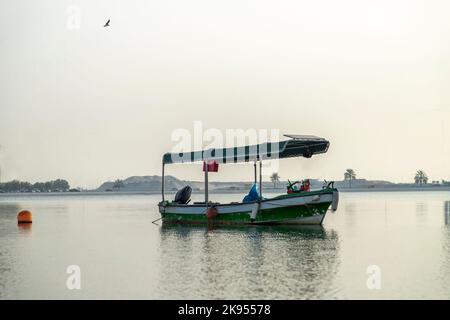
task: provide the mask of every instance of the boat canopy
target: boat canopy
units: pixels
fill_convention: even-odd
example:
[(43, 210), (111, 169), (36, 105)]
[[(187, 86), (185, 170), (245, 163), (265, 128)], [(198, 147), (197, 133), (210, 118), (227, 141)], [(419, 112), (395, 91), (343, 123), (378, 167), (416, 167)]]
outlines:
[(277, 142), (269, 142), (256, 145), (227, 148), (215, 148), (206, 150), (189, 152), (175, 153), (166, 153), (163, 157), (163, 164), (181, 163), (203, 161), (215, 161), (218, 163), (230, 163), (249, 162), (261, 160), (269, 160), (294, 157), (304, 157), (309, 158), (313, 155), (327, 152), (330, 142), (323, 138), (309, 135), (284, 135), (291, 139)]

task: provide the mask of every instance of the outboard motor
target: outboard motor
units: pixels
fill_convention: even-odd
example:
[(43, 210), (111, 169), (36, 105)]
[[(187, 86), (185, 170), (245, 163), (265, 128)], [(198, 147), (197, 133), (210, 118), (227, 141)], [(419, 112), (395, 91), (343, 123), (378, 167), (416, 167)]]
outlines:
[(188, 185), (177, 191), (174, 202), (180, 204), (187, 204), (190, 200), (192, 189), (189, 185)]

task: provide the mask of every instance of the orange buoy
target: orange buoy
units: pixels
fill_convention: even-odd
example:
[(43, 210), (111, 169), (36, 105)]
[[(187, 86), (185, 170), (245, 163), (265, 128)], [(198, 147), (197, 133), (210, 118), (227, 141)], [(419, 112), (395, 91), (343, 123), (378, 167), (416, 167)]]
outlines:
[(17, 217), (19, 225), (21, 223), (32, 223), (32, 213), (30, 211), (26, 210), (23, 210), (19, 212)]

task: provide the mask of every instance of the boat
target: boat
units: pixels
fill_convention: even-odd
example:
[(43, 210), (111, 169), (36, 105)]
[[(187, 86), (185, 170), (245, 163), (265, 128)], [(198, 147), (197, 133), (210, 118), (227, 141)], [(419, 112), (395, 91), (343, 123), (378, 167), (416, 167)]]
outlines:
[[(330, 143), (327, 139), (308, 135), (285, 135), (288, 139), (277, 142), (269, 142), (256, 145), (230, 148), (222, 148), (180, 153), (167, 153), (162, 156), (162, 178), (161, 183), (162, 201), (158, 203), (159, 210), (163, 223), (221, 224), (230, 225), (281, 224), (322, 225), (328, 210), (336, 211), (340, 194), (334, 186), (334, 182), (325, 182), (321, 189), (315, 190), (294, 187), (300, 182), (289, 183), (288, 193), (268, 198), (263, 197), (262, 182), (262, 161), (269, 160), (299, 157), (310, 158), (314, 155), (327, 153)], [(217, 169), (218, 164), (240, 163), (238, 162), (254, 162), (254, 187), (258, 185), (257, 165), (259, 162), (259, 188), (256, 199), (239, 202), (221, 203), (210, 201), (208, 191), (208, 174), (211, 167)], [(164, 174), (166, 165), (178, 163), (190, 163), (203, 161), (203, 169), (205, 178), (204, 201), (190, 204), (190, 186), (178, 191), (174, 200), (166, 200), (165, 195), (165, 181)]]

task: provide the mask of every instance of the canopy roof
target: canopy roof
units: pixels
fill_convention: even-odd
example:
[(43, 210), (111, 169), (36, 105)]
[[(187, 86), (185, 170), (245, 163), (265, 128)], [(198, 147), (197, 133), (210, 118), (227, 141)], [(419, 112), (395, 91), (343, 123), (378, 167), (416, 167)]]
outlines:
[(166, 153), (163, 157), (163, 164), (181, 163), (203, 161), (215, 161), (219, 163), (231, 163), (248, 162), (260, 160), (269, 160), (294, 157), (304, 157), (309, 158), (313, 155), (327, 152), (330, 142), (323, 138), (307, 135), (284, 135), (291, 139), (278, 142), (257, 144), (257, 145), (227, 148), (217, 148), (199, 151), (176, 153)]

